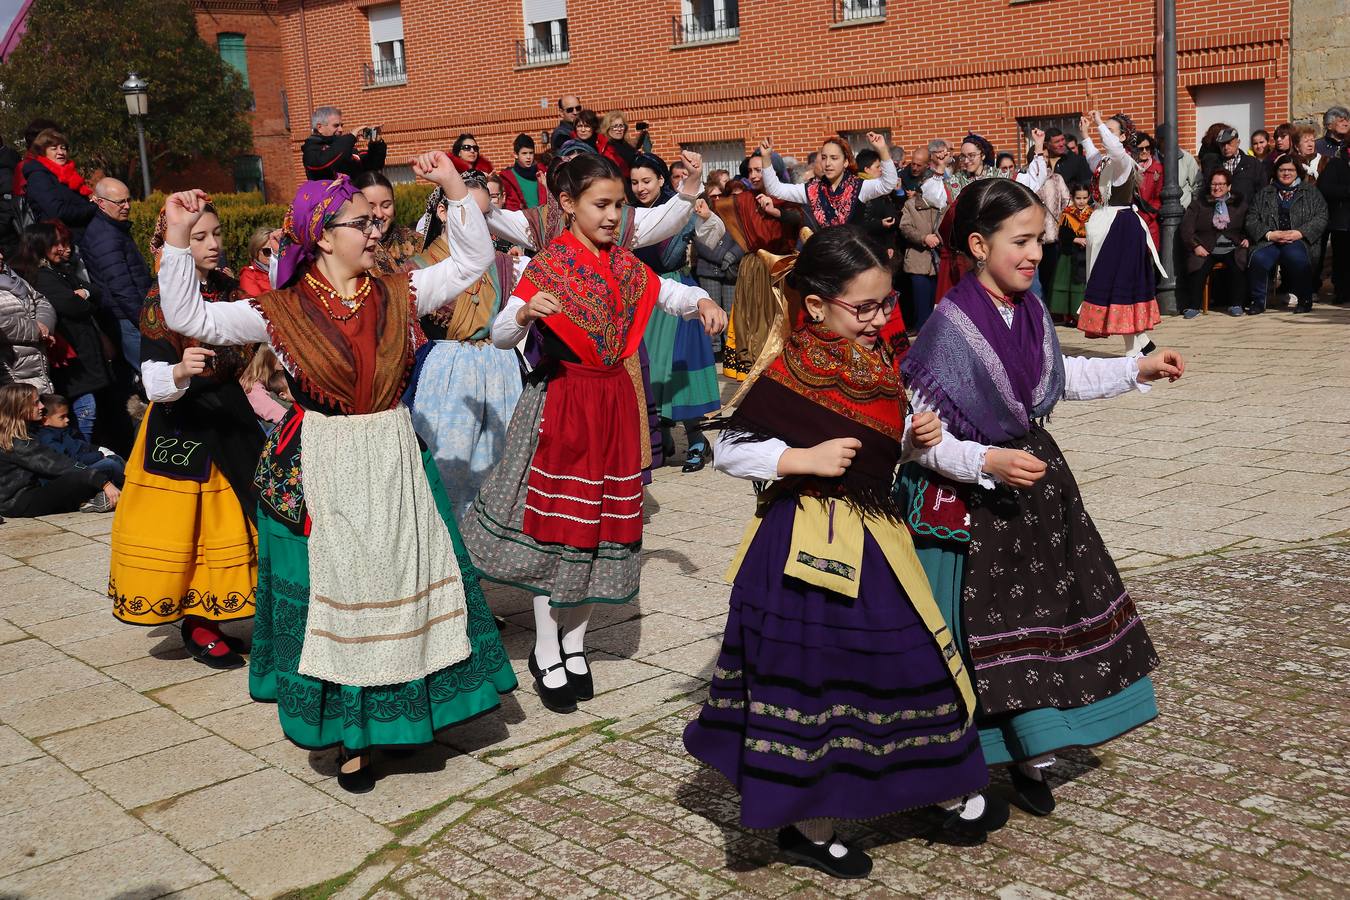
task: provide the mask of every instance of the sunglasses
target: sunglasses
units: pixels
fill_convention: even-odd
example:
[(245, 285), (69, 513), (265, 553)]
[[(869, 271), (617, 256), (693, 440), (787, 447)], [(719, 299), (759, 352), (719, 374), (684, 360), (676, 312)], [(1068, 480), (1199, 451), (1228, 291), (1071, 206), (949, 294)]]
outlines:
[(564, 111), (568, 113), (578, 113), (582, 110), (582, 106), (575, 106), (565, 107)]
[(471, 151), (476, 152), (480, 149), (477, 145), (473, 144), (465, 144), (460, 146), (461, 151)]
[(274, 251), (269, 247), (263, 247), (259, 252), (261, 256), (267, 259), (270, 259)]

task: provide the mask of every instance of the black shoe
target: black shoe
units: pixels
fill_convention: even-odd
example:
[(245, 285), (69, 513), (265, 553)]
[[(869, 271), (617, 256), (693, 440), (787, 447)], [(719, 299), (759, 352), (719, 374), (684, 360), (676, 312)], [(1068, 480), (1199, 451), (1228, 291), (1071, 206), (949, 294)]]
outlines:
[(1260, 315), (1266, 311), (1266, 306), (1263, 304), (1253, 304), (1246, 309), (1246, 315), (1251, 316)]
[(532, 651), (528, 659), (528, 668), (535, 681), (536, 690), (545, 707), (557, 713), (564, 714), (575, 712), (577, 708), (577, 696), (570, 680), (556, 688), (545, 686), (543, 679), (547, 674), (565, 667), (562, 662), (541, 670)]
[[(213, 669), (222, 670), (233, 670), (244, 666), (246, 662), (239, 652), (231, 647), (229, 640), (222, 635), (220, 640), (213, 641), (204, 646), (197, 643), (190, 637), (188, 624), (185, 620), (180, 630), (183, 646), (194, 659)], [(219, 655), (210, 653), (219, 644), (223, 644), (229, 648), (229, 652)]]
[(376, 784), (372, 765), (369, 761), (359, 769), (354, 772), (346, 772), (341, 769), (344, 764), (354, 758), (344, 746), (339, 752), (337, 760), (338, 766), (337, 780), (338, 784), (344, 791), (354, 794), (362, 794), (371, 792)]
[(1010, 811), (1008, 802), (986, 790), (982, 795), (985, 803), (985, 809), (978, 818), (968, 819), (961, 816), (961, 810), (952, 811), (942, 826), (947, 829), (970, 838), (980, 838), (1003, 827), (1009, 819)]
[(829, 852), (834, 837), (822, 844), (816, 844), (808, 839), (793, 825), (780, 829), (778, 836), (778, 845), (784, 856), (795, 862), (818, 869), (836, 878), (847, 879), (865, 878), (870, 874), (873, 864), (870, 856), (860, 849), (850, 847), (845, 856), (836, 858)]
[(671, 464), (676, 448), (675, 440), (671, 434), (663, 429), (661, 436), (662, 440), (661, 445), (661, 455), (663, 464), (667, 465)]
[(588, 701), (594, 699), (593, 677), (585, 651), (575, 653), (568, 653), (564, 652), (561, 656), (564, 666), (569, 659), (576, 658), (582, 659), (586, 664), (587, 671), (583, 674), (578, 674), (566, 668), (567, 681), (574, 693), (576, 700), (581, 701)]
[(689, 448), (686, 454), (686, 460), (681, 470), (686, 473), (698, 472), (704, 468), (706, 464), (706, 456), (708, 452), (708, 446), (702, 442)]
[(1018, 765), (1014, 764), (1009, 771), (1011, 781), (1021, 808), (1037, 816), (1049, 816), (1055, 808), (1056, 804), (1050, 787), (1043, 777), (1039, 780), (1033, 778), (1024, 773)]
[(1141, 356), (1147, 356), (1153, 353), (1157, 350), (1156, 344), (1150, 340), (1142, 349)]
[(1299, 303), (1293, 308), (1292, 313), (1297, 314), (1304, 314), (1312, 312), (1312, 303)]

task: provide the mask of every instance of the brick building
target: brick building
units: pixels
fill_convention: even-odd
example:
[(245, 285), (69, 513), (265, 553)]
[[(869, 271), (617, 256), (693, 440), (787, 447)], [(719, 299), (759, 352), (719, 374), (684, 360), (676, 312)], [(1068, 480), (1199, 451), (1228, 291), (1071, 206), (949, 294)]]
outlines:
[[(258, 100), (259, 147), (269, 187), (287, 193), (301, 176), (299, 151), (313, 106), (341, 106), (348, 127), (382, 124), (393, 164), (420, 150), (448, 147), (459, 131), (471, 131), (498, 166), (509, 160), (511, 139), (519, 132), (538, 134), (556, 124), (558, 94), (572, 92), (597, 112), (624, 108), (632, 121), (648, 120), (658, 153), (688, 144), (715, 162), (731, 161), (767, 134), (784, 153), (804, 158), (826, 133), (884, 130), (902, 147), (979, 130), (999, 148), (1014, 149), (1020, 130), (1035, 124), (1076, 124), (1078, 115), (1095, 105), (1105, 114), (1125, 110), (1146, 130), (1156, 126), (1155, 3), (1150, 0), (973, 0), (938, 8), (877, 0), (664, 0), (644, 5), (605, 0), (509, 0), (504, 4), (453, 4), (431, 0), (282, 0), (262, 2), (199, 0), (203, 34), (244, 33), (251, 77)], [(1313, 0), (1242, 0), (1220, 5), (1204, 0), (1177, 0), (1181, 140), (1192, 149), (1205, 125), (1222, 118), (1246, 131), (1289, 115), (1290, 3)], [(285, 97), (292, 107), (289, 152), (281, 153), (276, 124), (284, 119)]]

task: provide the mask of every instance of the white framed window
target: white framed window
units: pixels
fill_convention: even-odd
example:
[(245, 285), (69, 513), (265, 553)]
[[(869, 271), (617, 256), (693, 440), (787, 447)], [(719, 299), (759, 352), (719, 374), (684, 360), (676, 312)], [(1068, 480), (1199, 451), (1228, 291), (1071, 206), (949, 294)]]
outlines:
[(570, 46), (568, 29), (566, 0), (523, 0), (525, 35), (522, 41), (517, 42), (517, 66), (567, 63), (570, 59)]
[(839, 23), (847, 23), (870, 20), (885, 20), (887, 0), (833, 0), (834, 10), (834, 22)]
[(367, 11), (369, 25), (372, 61), (367, 71), (365, 81), (366, 87), (406, 84), (406, 63), (404, 51), (404, 37), (400, 6), (397, 2), (369, 7)]
[(676, 46), (739, 39), (739, 17), (738, 0), (681, 0), (681, 14), (672, 21), (673, 41)]
[(746, 155), (745, 144), (739, 140), (724, 141), (681, 143), (682, 148), (699, 153), (702, 157), (704, 176), (717, 169), (726, 169), (733, 179), (739, 177), (739, 168)]
[(840, 136), (847, 142), (855, 157), (861, 150), (870, 149), (871, 145), (866, 136), (871, 130), (886, 137), (887, 145), (891, 147), (891, 130), (887, 128), (872, 129), (854, 130), (840, 132)]

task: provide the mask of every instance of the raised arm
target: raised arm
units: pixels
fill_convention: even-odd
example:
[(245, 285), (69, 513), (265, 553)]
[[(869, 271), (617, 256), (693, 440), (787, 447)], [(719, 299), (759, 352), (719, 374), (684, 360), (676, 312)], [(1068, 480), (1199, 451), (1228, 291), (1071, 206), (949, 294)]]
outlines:
[(780, 181), (772, 165), (772, 153), (771, 146), (767, 140), (761, 143), (760, 151), (765, 162), (762, 171), (764, 193), (776, 199), (786, 202), (801, 204), (807, 203), (807, 193), (805, 185), (785, 184)]
[(894, 161), (886, 158), (882, 163), (881, 174), (877, 178), (865, 180), (859, 193), (859, 201), (864, 203), (893, 192), (898, 182), (898, 173)]
[(660, 205), (647, 208), (638, 208), (634, 210), (635, 237), (634, 247), (639, 248), (658, 244), (678, 234), (684, 227), (693, 211), (693, 198), (688, 198), (681, 194), (676, 195)]
[[(223, 346), (268, 342), (266, 320), (247, 300), (207, 303), (201, 296), (199, 282), (186, 235), (175, 235), (171, 220), (167, 240), (161, 255), (159, 281), (161, 305), (167, 327), (176, 333), (210, 344)], [(170, 206), (179, 195), (174, 195), (166, 206)]]
[(523, 211), (498, 209), (494, 207), (487, 214), (486, 223), (491, 235), (521, 247), (537, 251), (543, 248), (536, 247), (530, 233), (526, 216)]
[(418, 315), (425, 315), (452, 301), (475, 282), (494, 264), (494, 251), (487, 222), (473, 199), (465, 197), (455, 200), (447, 200), (446, 238), (450, 254), (437, 264), (411, 272), (410, 277), (417, 296)]

